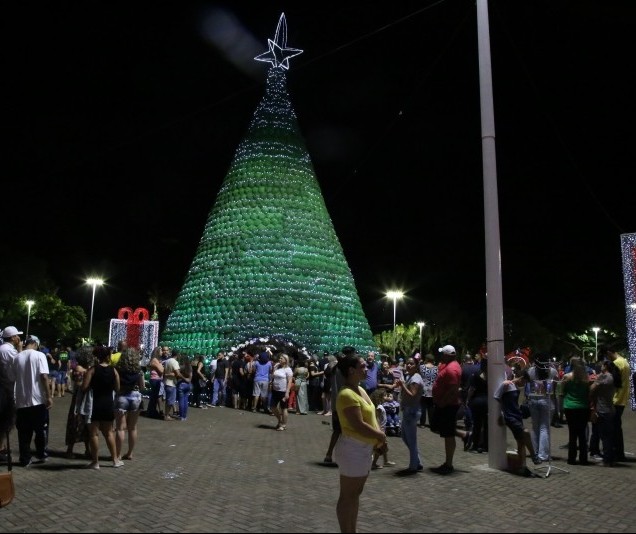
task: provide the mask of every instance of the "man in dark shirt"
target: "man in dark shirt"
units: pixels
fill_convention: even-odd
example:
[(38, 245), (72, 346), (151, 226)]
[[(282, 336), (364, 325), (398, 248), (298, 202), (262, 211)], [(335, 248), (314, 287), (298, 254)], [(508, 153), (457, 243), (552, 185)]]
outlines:
[(217, 353), (217, 361), (213, 376), (213, 393), (211, 405), (213, 407), (225, 405), (225, 394), (229, 370), (229, 366), (228, 362), (225, 358), (225, 354), (222, 350)]

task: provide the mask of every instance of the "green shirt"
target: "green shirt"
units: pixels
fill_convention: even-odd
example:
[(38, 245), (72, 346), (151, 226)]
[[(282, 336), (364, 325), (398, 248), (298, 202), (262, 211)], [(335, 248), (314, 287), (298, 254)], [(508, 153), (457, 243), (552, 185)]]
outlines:
[(564, 380), (563, 384), (564, 396), (563, 405), (564, 409), (587, 409), (590, 407), (589, 392), (590, 382), (588, 381), (581, 382), (573, 380)]

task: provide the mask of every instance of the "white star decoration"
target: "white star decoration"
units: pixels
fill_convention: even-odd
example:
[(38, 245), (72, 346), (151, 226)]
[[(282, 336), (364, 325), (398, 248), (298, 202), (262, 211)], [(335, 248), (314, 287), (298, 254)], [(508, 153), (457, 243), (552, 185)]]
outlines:
[(272, 63), (272, 67), (278, 67), (289, 70), (289, 59), (302, 53), (303, 50), (286, 47), (287, 43), (287, 27), (285, 15), (282, 13), (277, 26), (274, 40), (268, 39), (269, 50), (266, 52), (255, 57), (254, 60)]

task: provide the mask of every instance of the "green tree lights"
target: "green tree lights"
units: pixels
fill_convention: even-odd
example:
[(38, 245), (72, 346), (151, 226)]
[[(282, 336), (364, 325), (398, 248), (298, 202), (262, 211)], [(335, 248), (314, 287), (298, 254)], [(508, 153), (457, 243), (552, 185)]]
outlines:
[(208, 218), (200, 244), (162, 335), (162, 341), (190, 353), (212, 354), (219, 350), (229, 350), (253, 338), (276, 336), (291, 340), (312, 352), (337, 350), (346, 345), (353, 345), (361, 352), (376, 350), (368, 323), (362, 309), (352, 276), (328, 213), (286, 89), (286, 80), (283, 68), (273, 66), (269, 69), (265, 95), (256, 110), (246, 137), (240, 144)]

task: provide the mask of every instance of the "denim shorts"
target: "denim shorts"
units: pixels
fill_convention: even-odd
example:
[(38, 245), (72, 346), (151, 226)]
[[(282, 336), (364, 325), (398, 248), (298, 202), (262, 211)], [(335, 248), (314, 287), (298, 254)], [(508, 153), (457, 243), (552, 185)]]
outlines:
[(135, 411), (139, 409), (142, 401), (142, 395), (140, 391), (133, 391), (122, 395), (118, 395), (115, 400), (115, 409), (122, 411)]
[(176, 403), (177, 395), (177, 390), (176, 386), (168, 386), (164, 384), (165, 390), (165, 401), (167, 405), (172, 405)]

